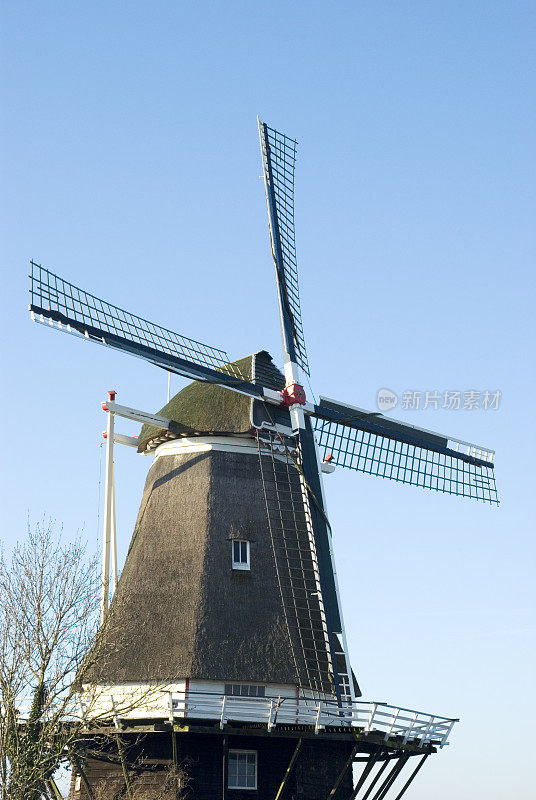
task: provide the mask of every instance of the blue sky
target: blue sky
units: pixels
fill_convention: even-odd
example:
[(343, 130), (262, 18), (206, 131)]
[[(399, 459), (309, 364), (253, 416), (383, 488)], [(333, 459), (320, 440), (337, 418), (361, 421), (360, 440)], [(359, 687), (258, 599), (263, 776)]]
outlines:
[[(233, 358), (266, 347), (279, 359), (280, 344), (255, 115), (299, 140), (296, 212), (303, 317), (314, 391), (374, 410), (377, 390), (501, 390), (499, 411), (395, 411), (395, 417), (495, 448), (502, 505), (497, 509), (339, 470), (325, 480), (352, 658), (366, 697), (462, 718), (449, 747), (420, 773), (411, 798), (504, 800), (527, 795), (528, 765), (516, 755), (518, 742), (532, 734), (534, 646), (534, 281), (535, 7), (533, 2), (278, 2), (26, 2), (2, 2), (2, 180), (3, 462), (2, 537), (9, 545), (24, 534), (27, 517), (55, 516), (69, 538), (82, 528), (92, 548), (96, 546), (104, 415), (99, 406), (107, 388), (117, 388), (119, 402), (153, 411), (165, 403), (167, 375), (143, 363), (32, 325), (27, 314), (27, 268), (30, 257), (100, 297), (187, 335), (226, 349)], [(117, 500), (121, 554), (126, 551), (149, 462), (126, 447), (117, 454)], [(120, 430), (135, 433), (135, 427), (121, 422)]]

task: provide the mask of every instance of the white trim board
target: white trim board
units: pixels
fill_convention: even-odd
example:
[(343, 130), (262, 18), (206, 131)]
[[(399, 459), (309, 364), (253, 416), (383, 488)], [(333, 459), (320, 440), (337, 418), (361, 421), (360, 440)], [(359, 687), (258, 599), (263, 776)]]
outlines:
[[(214, 437), (197, 437), (189, 438), (183, 437), (167, 441), (159, 445), (154, 452), (154, 459), (167, 456), (207, 452), (211, 451), (236, 452), (248, 455), (258, 455), (258, 446), (255, 440), (236, 437), (212, 436)], [(275, 453), (274, 457), (282, 461), (287, 461), (284, 455)], [(269, 455), (268, 451), (260, 450), (263, 455)]]

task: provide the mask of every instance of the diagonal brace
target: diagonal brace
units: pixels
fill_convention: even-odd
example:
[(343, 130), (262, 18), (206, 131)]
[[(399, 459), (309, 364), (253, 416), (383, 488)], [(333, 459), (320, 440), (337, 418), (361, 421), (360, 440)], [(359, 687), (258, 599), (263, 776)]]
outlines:
[(289, 763), (289, 764), (277, 793), (274, 800), (280, 800), (289, 780), (300, 751), (302, 743), (302, 739), (300, 738), (297, 743), (296, 747)]
[(359, 744), (355, 744), (348, 758), (338, 776), (328, 796), (327, 800), (333, 800), (338, 790), (338, 789), (351, 766), (352, 766), (354, 758), (359, 748)]

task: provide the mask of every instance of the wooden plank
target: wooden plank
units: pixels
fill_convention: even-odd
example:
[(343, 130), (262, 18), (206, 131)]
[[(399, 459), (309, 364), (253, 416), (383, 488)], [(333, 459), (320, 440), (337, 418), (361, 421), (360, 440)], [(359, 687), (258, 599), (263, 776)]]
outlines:
[[(386, 744), (384, 738), (385, 734), (380, 732), (368, 732), (361, 729), (345, 729), (341, 727), (340, 731), (328, 730), (319, 730), (316, 734), (313, 728), (305, 730), (298, 727), (284, 728), (277, 726), (268, 731), (266, 726), (254, 727), (235, 728), (229, 724), (224, 725), (225, 734), (236, 736), (247, 736), (281, 738), (296, 738), (311, 739), (317, 741), (321, 739), (336, 741), (361, 742), (374, 746), (385, 747), (390, 754), (394, 755), (398, 753), (407, 752), (423, 754), (437, 753), (437, 748), (431, 744), (427, 744), (423, 747), (410, 741), (405, 744), (390, 739)], [(183, 725), (174, 722), (173, 729), (178, 733), (207, 733), (222, 735), (218, 722), (214, 721), (214, 725), (191, 724)], [(133, 725), (122, 727), (122, 735), (145, 733), (169, 733), (171, 726), (160, 727), (145, 724)], [(83, 733), (88, 739), (98, 735), (116, 735), (117, 729), (113, 726), (98, 728)]]

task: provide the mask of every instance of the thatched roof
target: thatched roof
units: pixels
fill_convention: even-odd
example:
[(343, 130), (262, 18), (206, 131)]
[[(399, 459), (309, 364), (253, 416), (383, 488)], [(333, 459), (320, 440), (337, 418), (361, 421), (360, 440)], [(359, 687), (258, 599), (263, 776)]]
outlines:
[[(251, 408), (252, 400), (248, 397), (221, 387), (195, 381), (179, 391), (157, 414), (172, 420), (179, 426), (174, 435), (233, 434), (246, 434), (251, 428)], [(246, 380), (274, 389), (281, 389), (284, 385), (284, 377), (273, 363), (270, 355), (264, 350), (231, 363), (229, 371), (237, 372)], [(151, 442), (162, 435), (162, 429), (146, 424), (142, 428), (139, 438), (138, 452), (144, 452)]]

